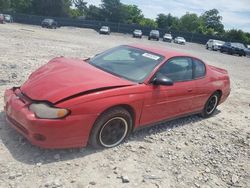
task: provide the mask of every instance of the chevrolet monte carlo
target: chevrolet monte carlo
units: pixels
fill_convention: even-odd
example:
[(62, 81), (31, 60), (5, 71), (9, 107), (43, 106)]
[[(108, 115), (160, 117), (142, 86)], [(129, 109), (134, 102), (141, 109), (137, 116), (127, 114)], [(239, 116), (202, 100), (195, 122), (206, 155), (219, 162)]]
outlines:
[(122, 142), (130, 133), (138, 128), (164, 121), (197, 113), (206, 118), (213, 114), (217, 106), (226, 100), (230, 93), (230, 80), (226, 70), (208, 65), (198, 58), (178, 52), (139, 45), (124, 45), (106, 51), (92, 58), (83, 60), (69, 59), (63, 57), (55, 58), (31, 74), (26, 82), (21, 87), (14, 87), (5, 91), (4, 98), (4, 108), (7, 121), (13, 127), (33, 144), (45, 148), (60, 148), (83, 147), (89, 144), (96, 148), (108, 148), (116, 146)]

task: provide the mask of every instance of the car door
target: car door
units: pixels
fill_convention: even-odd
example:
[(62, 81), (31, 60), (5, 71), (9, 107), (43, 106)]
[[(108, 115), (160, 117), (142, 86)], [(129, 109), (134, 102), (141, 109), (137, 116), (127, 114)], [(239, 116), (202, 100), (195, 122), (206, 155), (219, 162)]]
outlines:
[(188, 113), (192, 111), (192, 101), (195, 94), (195, 87), (192, 79), (193, 75), (192, 58), (188, 57), (176, 57), (172, 58), (160, 67), (156, 74), (162, 74), (166, 76), (171, 79), (175, 83), (171, 86), (158, 86), (151, 84), (147, 84), (147, 89), (145, 93), (145, 100), (142, 112), (141, 119), (141, 124), (143, 125), (148, 124), (166, 119), (174, 118), (175, 117)]
[(195, 89), (195, 93), (192, 103), (192, 110), (195, 111), (199, 111), (203, 109), (206, 102), (208, 98), (211, 94), (211, 91), (207, 88), (210, 88), (211, 81), (207, 78), (206, 73), (206, 67), (204, 63), (200, 60), (196, 58), (193, 58), (193, 82)]

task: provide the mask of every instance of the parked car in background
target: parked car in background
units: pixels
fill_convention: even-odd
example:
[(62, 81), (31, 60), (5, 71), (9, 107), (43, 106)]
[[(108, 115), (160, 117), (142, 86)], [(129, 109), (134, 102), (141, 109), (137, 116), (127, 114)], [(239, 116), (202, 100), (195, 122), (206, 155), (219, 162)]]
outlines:
[(133, 37), (136, 38), (142, 38), (142, 31), (137, 29), (133, 31)]
[(159, 41), (160, 36), (160, 32), (157, 30), (151, 30), (149, 35), (148, 40), (154, 39), (158, 41)]
[(163, 41), (170, 42), (172, 42), (173, 39), (171, 34), (166, 33), (163, 37)]
[[(230, 94), (230, 82), (228, 72), (223, 69), (208, 65), (198, 58), (182, 53), (161, 48), (139, 45), (123, 45), (104, 52), (92, 58), (86, 60), (61, 57), (55, 58), (32, 73), (22, 86), (7, 89), (4, 94), (4, 111), (9, 124), (33, 144), (45, 148), (62, 148), (83, 147), (89, 143), (96, 148), (113, 148), (123, 142), (132, 131), (155, 123), (193, 114), (198, 114), (206, 118), (212, 116), (216, 110), (217, 106), (224, 102)], [(17, 139), (10, 136), (10, 139)]]
[(225, 44), (221, 46), (220, 52), (223, 53), (224, 53), (224, 52), (232, 55), (234, 54), (238, 54), (240, 56), (246, 56), (247, 51), (246, 51), (247, 49), (244, 44), (240, 43), (237, 43), (225, 42)]
[(185, 45), (186, 41), (183, 37), (177, 37), (174, 39), (174, 43), (181, 44)]
[(102, 26), (100, 29), (99, 33), (101, 34), (105, 34), (110, 35), (111, 31), (110, 32), (110, 27), (106, 26)]
[(250, 56), (250, 48), (246, 48), (244, 49), (245, 55), (246, 56)]
[(13, 23), (13, 17), (11, 15), (5, 14), (4, 15), (4, 21), (9, 23)]
[(2, 14), (0, 14), (0, 23), (3, 24), (4, 22), (4, 15)]
[(41, 25), (43, 28), (47, 28), (56, 29), (58, 26), (57, 20), (56, 22), (54, 19), (50, 19), (46, 18), (48, 19), (44, 19), (41, 24)]
[(223, 41), (211, 39), (209, 39), (206, 44), (206, 49), (215, 50), (215, 51), (220, 50), (221, 46), (226, 42)]

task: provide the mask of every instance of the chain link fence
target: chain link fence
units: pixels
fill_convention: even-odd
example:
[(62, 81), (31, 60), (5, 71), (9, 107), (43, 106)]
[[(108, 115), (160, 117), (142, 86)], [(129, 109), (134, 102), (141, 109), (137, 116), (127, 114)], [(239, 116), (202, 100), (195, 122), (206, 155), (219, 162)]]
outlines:
[[(132, 34), (132, 32), (136, 29), (141, 29), (144, 35), (148, 36), (150, 32), (153, 28), (149, 27), (143, 27), (139, 25), (135, 24), (128, 24), (109, 22), (93, 20), (77, 19), (69, 18), (53, 17), (49, 17), (56, 20), (60, 26), (69, 26), (86, 28), (90, 28), (98, 31), (99, 30), (101, 26), (106, 25), (104, 26), (109, 26), (111, 30), (111, 32), (115, 32), (127, 34)], [(192, 42), (197, 43), (204, 44), (210, 39), (214, 39), (226, 41), (232, 41), (221, 37), (205, 35), (197, 33), (186, 32), (182, 31), (171, 31), (173, 38), (180, 36), (184, 37), (188, 42)], [(44, 16), (30, 15), (16, 13), (12, 13), (13, 19), (14, 17), (14, 22), (21, 23), (25, 24), (40, 25), (43, 19), (47, 18), (49, 18)], [(160, 34), (162, 38), (165, 33), (169, 33), (169, 31), (162, 29), (159, 28)]]

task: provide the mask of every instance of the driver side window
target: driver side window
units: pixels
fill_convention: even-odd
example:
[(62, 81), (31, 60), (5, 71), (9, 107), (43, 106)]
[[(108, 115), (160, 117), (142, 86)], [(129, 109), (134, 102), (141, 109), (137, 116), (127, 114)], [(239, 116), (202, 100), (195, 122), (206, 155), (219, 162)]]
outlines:
[(167, 62), (160, 68), (159, 73), (164, 75), (169, 78), (174, 82), (176, 82), (187, 81), (192, 80), (192, 76), (193, 72), (192, 67), (192, 59), (187, 57), (176, 57), (178, 58), (173, 58), (171, 59)]

